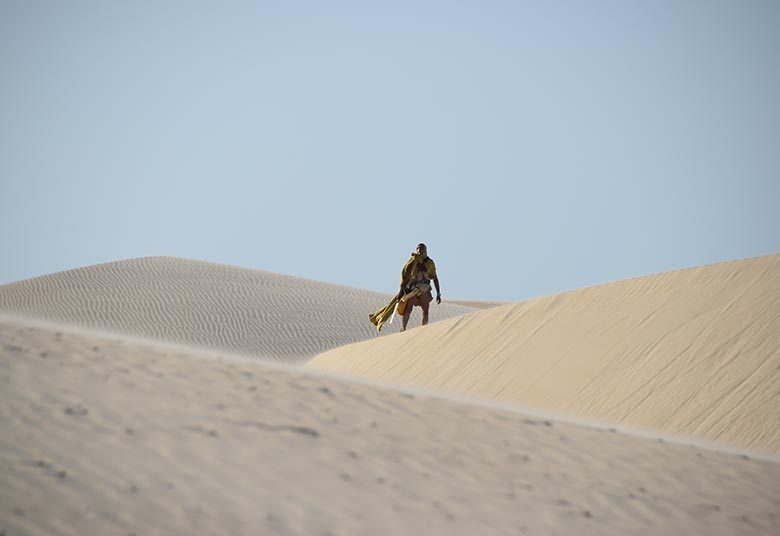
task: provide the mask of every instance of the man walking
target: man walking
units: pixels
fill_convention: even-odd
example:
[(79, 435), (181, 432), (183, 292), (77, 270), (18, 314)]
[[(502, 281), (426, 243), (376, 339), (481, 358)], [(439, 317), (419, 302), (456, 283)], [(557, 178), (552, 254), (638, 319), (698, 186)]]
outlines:
[(404, 266), (401, 273), (401, 282), (399, 292), (396, 297), (398, 300), (397, 313), (402, 314), (403, 321), (401, 331), (405, 331), (412, 311), (415, 306), (421, 307), (423, 312), (422, 325), (427, 325), (429, 317), (429, 307), (433, 297), (431, 291), (431, 280), (436, 288), (436, 303), (441, 304), (441, 294), (439, 280), (437, 276), (435, 263), (427, 254), (427, 247), (424, 243), (420, 243)]

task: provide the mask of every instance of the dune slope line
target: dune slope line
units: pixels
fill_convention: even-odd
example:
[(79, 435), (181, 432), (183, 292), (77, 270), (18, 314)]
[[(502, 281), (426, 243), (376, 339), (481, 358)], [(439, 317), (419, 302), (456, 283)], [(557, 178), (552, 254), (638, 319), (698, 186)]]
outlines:
[(378, 340), (350, 345), (323, 353), (307, 365), (544, 408), (780, 453), (780, 254), (647, 276), (553, 295), (483, 311)]
[[(103, 329), (120, 333), (293, 363), (302, 363), (319, 353), (338, 346), (377, 337), (376, 329), (368, 322), (368, 314), (385, 305), (390, 300), (390, 295), (251, 269), (172, 257), (148, 257), (101, 264), (34, 278), (0, 286), (0, 312), (69, 323), (83, 327)], [(473, 311), (469, 307), (441, 304), (431, 314), (431, 322)], [(399, 330), (396, 323), (383, 329), (383, 335)]]

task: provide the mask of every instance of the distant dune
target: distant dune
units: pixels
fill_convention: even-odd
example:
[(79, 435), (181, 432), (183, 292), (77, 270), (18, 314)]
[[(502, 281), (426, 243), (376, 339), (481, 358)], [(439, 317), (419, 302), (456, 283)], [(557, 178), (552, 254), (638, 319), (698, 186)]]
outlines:
[(507, 411), (414, 392), (351, 382), (314, 371), (209, 353), (16, 318), (0, 317), (0, 533), (10, 536), (155, 535), (448, 535), (611, 535), (642, 534), (761, 535), (780, 534), (780, 463), (775, 459), (634, 436), (627, 432), (591, 428), (519, 411)]
[[(379, 337), (368, 319), (368, 314), (387, 304), (390, 295), (262, 271), (206, 262), (168, 257), (149, 257), (114, 262), (66, 271), (0, 286), (0, 312), (56, 321), (130, 335), (294, 363), (302, 363), (319, 353), (345, 344)], [(432, 308), (431, 322), (468, 313), (474, 309), (456, 305), (442, 304)], [(383, 335), (398, 331), (400, 322), (384, 328)]]
[(323, 353), (308, 364), (313, 367), (358, 374), (554, 410), (780, 453), (780, 254), (647, 276), (593, 287), (491, 309), (373, 341), (346, 346)]

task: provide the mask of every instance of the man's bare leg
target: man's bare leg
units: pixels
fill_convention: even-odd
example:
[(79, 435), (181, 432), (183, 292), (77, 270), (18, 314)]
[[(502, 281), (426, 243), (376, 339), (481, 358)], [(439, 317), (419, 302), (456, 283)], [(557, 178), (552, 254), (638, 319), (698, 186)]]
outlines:
[(413, 307), (411, 304), (407, 304), (406, 308), (402, 317), (402, 327), (400, 331), (405, 331), (413, 309)]
[(429, 312), (430, 301), (425, 300), (421, 300), (421, 305), (423, 314), (422, 321), (422, 325), (424, 326), (428, 324)]

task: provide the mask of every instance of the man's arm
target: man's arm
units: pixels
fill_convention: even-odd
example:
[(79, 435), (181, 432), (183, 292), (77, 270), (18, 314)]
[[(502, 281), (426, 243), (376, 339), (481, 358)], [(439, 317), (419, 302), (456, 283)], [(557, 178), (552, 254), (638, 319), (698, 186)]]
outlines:
[(437, 304), (441, 304), (441, 296), (440, 285), (438, 277), (435, 277), (433, 280), (435, 288), (437, 293), (436, 300)]

